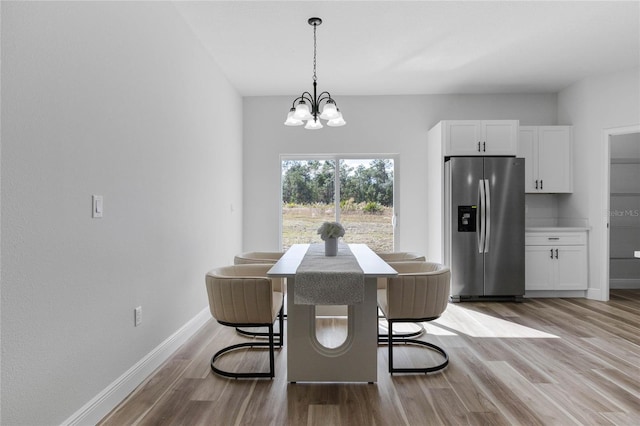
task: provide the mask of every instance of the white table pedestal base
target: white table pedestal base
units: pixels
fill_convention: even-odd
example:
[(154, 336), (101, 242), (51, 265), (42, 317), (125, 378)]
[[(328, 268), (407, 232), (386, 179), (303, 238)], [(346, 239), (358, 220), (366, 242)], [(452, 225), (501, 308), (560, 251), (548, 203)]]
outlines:
[(372, 383), (377, 381), (377, 337), (378, 327), (376, 294), (377, 278), (365, 277), (364, 303), (348, 306), (347, 338), (338, 348), (328, 348), (319, 343), (316, 337), (316, 328), (315, 305), (294, 304), (295, 286), (295, 277), (287, 277), (287, 308), (288, 312), (287, 329), (287, 380), (291, 382), (368, 382)]
[(364, 276), (364, 302), (348, 306), (348, 330), (347, 337), (343, 344), (336, 348), (327, 348), (319, 343), (316, 336), (316, 328), (315, 305), (295, 304), (295, 280), (297, 269), (309, 248), (309, 244), (294, 244), (269, 271), (268, 277), (287, 277), (287, 331), (286, 335), (287, 363), (287, 380), (291, 382), (368, 382), (372, 383), (377, 381), (377, 336), (378, 328), (377, 305), (377, 278), (397, 276), (397, 272), (364, 244), (349, 244), (349, 248), (356, 258)]

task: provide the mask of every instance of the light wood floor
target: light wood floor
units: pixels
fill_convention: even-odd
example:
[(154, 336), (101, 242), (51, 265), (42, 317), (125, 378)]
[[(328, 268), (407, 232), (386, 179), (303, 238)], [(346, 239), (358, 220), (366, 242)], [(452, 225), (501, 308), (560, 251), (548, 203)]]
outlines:
[[(440, 320), (425, 324), (428, 334), (424, 338), (442, 346), (450, 353), (450, 365), (444, 372), (427, 375), (389, 375), (387, 371), (387, 347), (378, 348), (378, 382), (374, 384), (289, 384), (286, 380), (286, 347), (276, 354), (276, 378), (272, 380), (234, 380), (212, 375), (209, 364), (212, 354), (225, 345), (244, 340), (231, 329), (210, 321), (180, 350), (102, 421), (102, 425), (154, 424), (159, 425), (415, 425), (443, 424), (550, 425), (595, 424), (640, 425), (640, 290), (616, 290), (607, 303), (581, 299), (527, 299), (522, 303), (472, 303), (450, 304)], [(230, 363), (247, 367), (256, 359), (264, 368), (267, 357), (257, 350), (236, 354)], [(419, 363), (428, 350), (400, 348), (396, 361), (406, 364)], [(337, 321), (329, 321), (324, 329), (335, 340)]]

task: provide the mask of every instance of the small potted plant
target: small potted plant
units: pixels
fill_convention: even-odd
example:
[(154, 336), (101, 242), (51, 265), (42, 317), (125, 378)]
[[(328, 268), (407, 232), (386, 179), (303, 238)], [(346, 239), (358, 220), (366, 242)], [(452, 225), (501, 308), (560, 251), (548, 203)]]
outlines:
[(336, 222), (325, 222), (318, 228), (317, 232), (325, 243), (325, 256), (337, 256), (338, 238), (344, 236), (345, 232), (344, 228), (340, 223)]

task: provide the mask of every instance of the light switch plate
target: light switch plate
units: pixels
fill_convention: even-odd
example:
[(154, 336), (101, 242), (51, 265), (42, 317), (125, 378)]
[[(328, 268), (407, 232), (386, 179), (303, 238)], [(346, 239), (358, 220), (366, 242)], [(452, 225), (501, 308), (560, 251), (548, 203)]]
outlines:
[(99, 195), (93, 195), (92, 198), (92, 218), (102, 218), (103, 216), (103, 196)]

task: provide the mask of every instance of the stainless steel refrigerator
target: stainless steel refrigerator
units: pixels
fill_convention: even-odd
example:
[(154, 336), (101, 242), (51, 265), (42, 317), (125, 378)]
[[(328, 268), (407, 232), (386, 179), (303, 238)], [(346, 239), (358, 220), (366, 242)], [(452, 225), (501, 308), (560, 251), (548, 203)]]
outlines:
[(524, 159), (512, 157), (450, 157), (445, 160), (445, 263), (451, 268), (451, 300), (455, 302), (482, 299), (510, 299), (521, 300), (525, 290), (524, 229)]

